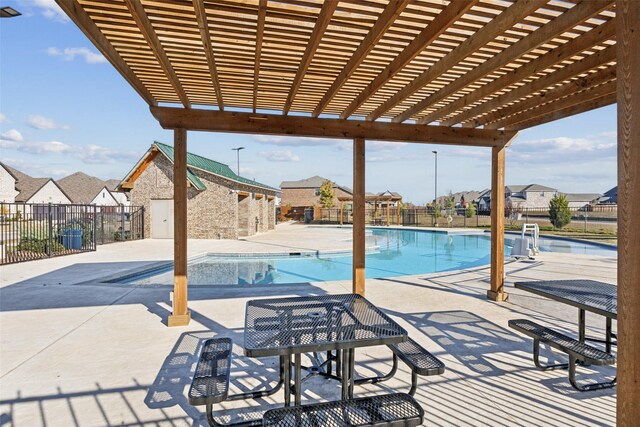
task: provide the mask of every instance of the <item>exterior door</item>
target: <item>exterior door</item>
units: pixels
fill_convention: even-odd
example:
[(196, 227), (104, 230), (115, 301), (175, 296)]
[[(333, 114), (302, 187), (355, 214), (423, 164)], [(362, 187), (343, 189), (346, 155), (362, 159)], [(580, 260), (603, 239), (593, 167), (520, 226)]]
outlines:
[(151, 200), (151, 238), (160, 239), (174, 239), (174, 217), (173, 200)]

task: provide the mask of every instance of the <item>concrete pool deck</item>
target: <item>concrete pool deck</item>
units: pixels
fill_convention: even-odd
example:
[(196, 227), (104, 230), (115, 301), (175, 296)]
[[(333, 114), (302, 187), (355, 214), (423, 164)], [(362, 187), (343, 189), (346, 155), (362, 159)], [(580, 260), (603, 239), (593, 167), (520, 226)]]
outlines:
[[(4, 266), (0, 277), (0, 426), (105, 426), (109, 425), (206, 426), (202, 408), (191, 407), (185, 398), (202, 338), (220, 335), (235, 339), (232, 392), (260, 388), (276, 376), (277, 359), (250, 359), (242, 356), (244, 305), (252, 298), (351, 292), (350, 280), (250, 288), (189, 288), (192, 323), (186, 328), (167, 328), (165, 324), (170, 308), (168, 289), (101, 284), (101, 277), (171, 258), (173, 241), (146, 240), (100, 246), (96, 252)], [(388, 279), (367, 280), (367, 296), (408, 330), (409, 335), (444, 361), (448, 370), (441, 376), (420, 379), (416, 396), (426, 411), (425, 425), (615, 425), (615, 389), (581, 393), (570, 387), (566, 371), (537, 371), (531, 360), (531, 341), (508, 328), (507, 320), (525, 316), (573, 334), (577, 333), (577, 310), (513, 288), (513, 281), (531, 279), (587, 278), (616, 283), (616, 258), (600, 256), (543, 253), (533, 261), (510, 263), (506, 265), (509, 303), (487, 301), (488, 267)], [(351, 230), (286, 225), (273, 232), (241, 241), (189, 241), (189, 256), (206, 252), (291, 251), (296, 249), (329, 250), (349, 249)], [(282, 403), (282, 393), (266, 399), (224, 403), (220, 406), (232, 420), (258, 416), (262, 410)], [(391, 358), (387, 348), (370, 348), (357, 351), (357, 373), (363, 375), (389, 370)], [(315, 378), (305, 384), (303, 400), (339, 398), (339, 385), (334, 381)], [(396, 377), (386, 383), (356, 387), (356, 395), (408, 389), (411, 375), (402, 363)], [(615, 368), (578, 368), (584, 379), (596, 379), (613, 375)], [(589, 333), (603, 333), (604, 318), (587, 314)]]

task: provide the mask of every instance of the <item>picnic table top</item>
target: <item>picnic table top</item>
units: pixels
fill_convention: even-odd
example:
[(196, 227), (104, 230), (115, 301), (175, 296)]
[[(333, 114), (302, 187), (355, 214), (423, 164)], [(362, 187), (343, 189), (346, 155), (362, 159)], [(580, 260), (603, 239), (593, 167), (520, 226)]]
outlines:
[(310, 352), (316, 352), (399, 343), (407, 340), (408, 336), (405, 330), (373, 304), (358, 294), (329, 295), (249, 300), (246, 307), (245, 326), (245, 354), (250, 357), (274, 356)]
[(607, 283), (592, 280), (582, 279), (574, 279), (570, 280), (525, 281), (515, 283), (515, 287), (544, 297), (571, 305), (584, 310), (592, 312), (615, 319), (617, 318), (617, 286)]

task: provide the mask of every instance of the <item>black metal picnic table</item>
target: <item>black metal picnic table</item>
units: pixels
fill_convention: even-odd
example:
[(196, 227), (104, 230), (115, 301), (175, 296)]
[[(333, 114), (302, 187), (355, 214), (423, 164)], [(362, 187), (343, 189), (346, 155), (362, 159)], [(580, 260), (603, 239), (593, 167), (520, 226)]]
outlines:
[[(327, 352), (327, 361), (307, 369), (314, 373), (342, 381), (342, 399), (353, 398), (354, 362), (355, 348), (399, 343), (408, 340), (407, 332), (368, 300), (357, 294), (342, 294), (340, 295), (328, 295), (250, 300), (246, 306), (244, 351), (246, 356), (251, 357), (280, 356), (285, 388), (285, 404), (290, 406), (290, 386), (291, 356), (295, 357), (294, 368), (294, 388), (295, 404), (299, 406), (301, 398), (301, 357), (302, 353), (318, 353)], [(331, 360), (336, 360), (336, 375), (332, 375)]]
[[(617, 287), (611, 284), (587, 279), (575, 279), (571, 280), (529, 281), (515, 283), (515, 287), (544, 297), (579, 308), (578, 320), (579, 329), (578, 338), (581, 343), (586, 339), (605, 343), (607, 352), (611, 352), (612, 338), (612, 319), (617, 319)], [(606, 336), (604, 341), (585, 337), (585, 311), (592, 312), (606, 317)]]

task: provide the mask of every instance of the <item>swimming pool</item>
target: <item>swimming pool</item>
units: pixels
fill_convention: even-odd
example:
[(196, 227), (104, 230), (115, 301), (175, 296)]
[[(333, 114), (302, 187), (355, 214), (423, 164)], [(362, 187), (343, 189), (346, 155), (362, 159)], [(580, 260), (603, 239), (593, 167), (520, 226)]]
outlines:
[[(487, 233), (464, 234), (453, 234), (422, 230), (388, 229), (367, 229), (367, 247), (376, 247), (366, 255), (366, 278), (395, 277), (463, 269), (490, 264), (490, 237)], [(208, 255), (190, 259), (188, 267), (189, 285), (261, 285), (342, 280), (350, 280), (352, 259), (349, 253), (334, 253), (322, 255), (304, 256), (232, 256)], [(616, 250), (599, 245), (573, 241), (541, 238), (540, 245), (541, 251), (589, 254), (616, 256)], [(117, 282), (140, 285), (173, 284), (173, 266), (167, 266), (161, 269), (128, 277)], [(509, 255), (514, 235), (506, 235), (505, 253)]]

